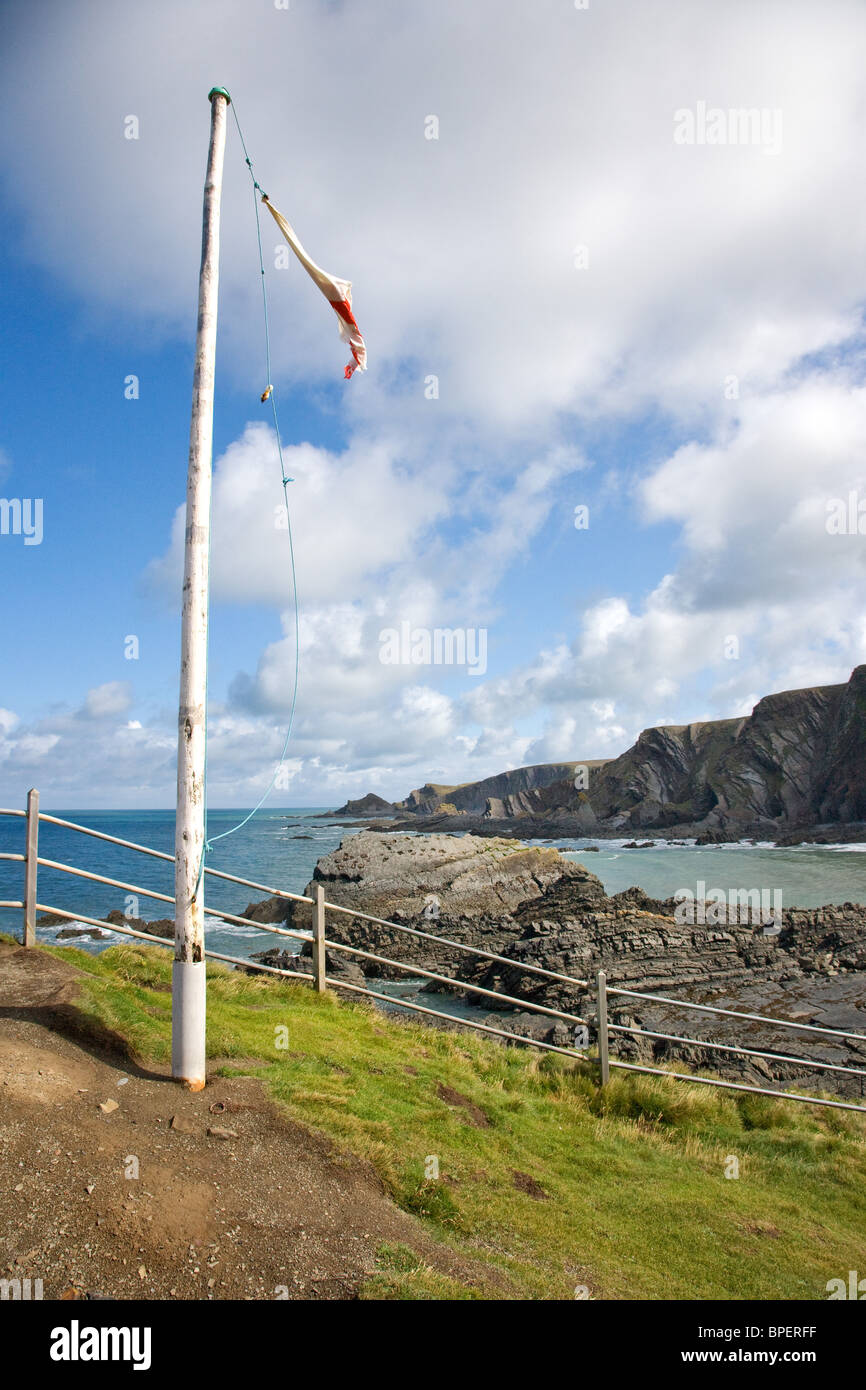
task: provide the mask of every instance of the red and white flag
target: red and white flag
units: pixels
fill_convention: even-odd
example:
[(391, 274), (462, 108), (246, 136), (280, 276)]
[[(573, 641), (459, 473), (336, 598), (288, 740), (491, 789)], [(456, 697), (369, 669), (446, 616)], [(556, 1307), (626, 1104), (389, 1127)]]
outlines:
[(280, 212), (270, 202), (266, 194), (262, 198), (290, 247), (338, 315), (340, 337), (349, 344), (354, 361), (346, 366), (344, 374), (348, 380), (356, 369), (366, 370), (366, 347), (351, 308), (351, 282), (330, 275), (315, 264), (305, 251), (292, 227)]

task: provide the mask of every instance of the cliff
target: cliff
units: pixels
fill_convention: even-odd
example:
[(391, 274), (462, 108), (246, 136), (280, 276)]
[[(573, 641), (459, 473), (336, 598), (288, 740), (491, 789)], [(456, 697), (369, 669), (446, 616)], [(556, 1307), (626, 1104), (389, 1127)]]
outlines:
[(486, 833), (508, 833), (508, 822), (518, 821), (521, 835), (616, 834), (657, 829), (683, 834), (715, 833), (732, 838), (749, 833), (773, 836), (820, 827), (846, 827), (866, 821), (866, 666), (858, 666), (846, 684), (783, 692), (762, 698), (747, 717), (645, 729), (632, 747), (615, 759), (549, 764), (516, 769), (460, 786), (425, 785), (394, 806), (404, 823), (423, 818), (428, 829), (466, 829)]
[(533, 808), (536, 804), (528, 794), (573, 781), (577, 764), (569, 762), (522, 767), (491, 776), (480, 781), (457, 785), (428, 784), (411, 792), (405, 800), (395, 803), (396, 809), (419, 815), (436, 815), (445, 804), (458, 814), (491, 814), (491, 804), (498, 809), (508, 803), (513, 803), (513, 810), (506, 810), (503, 814), (520, 814), (523, 809)]

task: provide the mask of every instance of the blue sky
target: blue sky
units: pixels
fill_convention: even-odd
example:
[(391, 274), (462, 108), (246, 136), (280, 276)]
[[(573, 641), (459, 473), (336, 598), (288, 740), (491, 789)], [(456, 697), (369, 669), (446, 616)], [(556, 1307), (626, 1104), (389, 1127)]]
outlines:
[[(371, 369), (346, 384), (335, 319), (299, 266), (275, 269), (276, 232), (263, 225), (280, 421), (292, 488), (301, 605), (301, 686), (287, 782), (274, 804), (333, 804), (371, 789), (396, 798), (425, 780), (462, 781), (523, 763), (619, 754), (645, 725), (731, 716), (772, 690), (843, 679), (865, 655), (862, 535), (829, 535), (826, 509), (835, 497), (866, 496), (862, 329), (866, 271), (860, 178), (866, 15), (856, 3), (708, 3), (479, 3), (247, 6), (231, 0), (125, 7), (89, 0), (79, 6), (6, 4), (0, 161), (2, 340), (0, 344), (0, 498), (43, 500), (42, 544), (0, 533), (0, 799), (15, 806), (35, 784), (49, 806), (161, 806), (173, 803), (179, 624), (179, 541), (184, 491), (209, 86), (223, 82), (233, 94), (258, 177), (321, 265), (351, 280)], [(285, 726), (294, 654), (287, 545), (273, 518), (282, 493), (265, 387), (258, 265), (248, 177), (232, 122), (226, 154), (215, 443), (210, 776), (212, 805), (252, 805), (271, 777)], [(404, 624), (486, 631), (487, 669), (382, 664), (380, 632)], [(673, 134), (701, 101), (718, 113), (723, 143), (682, 145)], [(127, 375), (139, 377), (140, 399), (123, 398)], [(139, 659), (124, 659), (127, 635), (139, 639)], [(588, 529), (573, 526), (579, 504), (589, 506)]]

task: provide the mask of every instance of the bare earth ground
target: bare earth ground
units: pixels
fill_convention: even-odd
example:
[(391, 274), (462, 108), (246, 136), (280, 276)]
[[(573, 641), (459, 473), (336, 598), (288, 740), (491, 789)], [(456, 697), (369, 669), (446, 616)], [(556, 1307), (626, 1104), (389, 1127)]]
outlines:
[[(62, 960), (0, 943), (0, 1278), (42, 1278), (45, 1298), (78, 1297), (193, 1299), (350, 1299), (373, 1266), (381, 1243), (410, 1245), (432, 1269), (470, 1284), (483, 1284), (483, 1274), (429, 1236), (415, 1218), (399, 1210), (387, 1197), (373, 1167), (279, 1114), (255, 1078), (213, 1078), (203, 1092), (193, 1095), (171, 1081), (164, 1070), (139, 1067), (110, 1035), (96, 1034), (75, 1008), (77, 969)], [(233, 1137), (207, 1134), (209, 1128), (232, 1132)]]

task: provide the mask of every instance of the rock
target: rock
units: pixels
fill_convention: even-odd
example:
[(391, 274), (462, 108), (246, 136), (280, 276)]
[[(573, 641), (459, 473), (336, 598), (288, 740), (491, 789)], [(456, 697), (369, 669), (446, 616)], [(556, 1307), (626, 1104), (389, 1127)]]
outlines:
[(251, 954), (251, 959), (276, 969), (298, 969), (298, 958), (295, 954), (283, 949), (275, 947), (263, 951)]
[[(105, 939), (109, 934), (100, 929), (91, 927), (83, 928), (66, 927), (60, 930), (56, 933), (56, 939), (59, 940), (77, 938), (87, 938), (95, 940)], [(39, 924), (44, 926), (44, 922)]]
[(278, 924), (286, 922), (291, 915), (292, 901), (275, 895), (267, 899), (248, 904), (240, 915), (254, 922), (268, 924)]
[[(398, 826), (422, 823), (425, 830), (465, 829), (473, 834), (499, 836), (516, 832), (529, 839), (587, 835), (608, 836), (650, 829), (668, 830), (678, 837), (698, 835), (702, 844), (725, 843), (747, 836), (798, 843), (807, 837), (817, 843), (866, 838), (866, 664), (854, 669), (848, 683), (772, 694), (759, 701), (747, 717), (644, 729), (633, 746), (615, 759), (539, 765), (516, 769), (461, 786), (426, 784), (395, 805)], [(576, 779), (576, 768), (586, 768), (586, 778)]]
[(117, 1100), (109, 1099), (99, 1104), (99, 1109), (105, 1114), (111, 1114), (119, 1108)]
[[(590, 1019), (595, 1007), (595, 973), (604, 968), (611, 986), (710, 1003), (723, 994), (726, 1007), (738, 1008), (750, 989), (759, 993), (746, 1011), (790, 1017), (778, 1000), (795, 984), (809, 994), (850, 977), (829, 999), (857, 998), (866, 974), (866, 908), (851, 904), (813, 909), (788, 908), (779, 912), (778, 935), (764, 936), (760, 909), (750, 904), (695, 904), (691, 922), (683, 920), (682, 903), (656, 901), (636, 886), (609, 897), (594, 874), (556, 851), (474, 836), (376, 834), (366, 831), (352, 836), (317, 865), (315, 881), (324, 883), (327, 900), (394, 922), (390, 927), (335, 913), (328, 914), (328, 937), (446, 976), (449, 983), (426, 982), (423, 994), (458, 993), (488, 1011), (491, 1026), (558, 1046), (576, 1047), (573, 1024), (465, 991), (467, 984)], [(788, 1075), (782, 1062), (761, 1070), (762, 1059), (739, 1058), (703, 1047), (621, 1034), (615, 1045), (625, 1060), (675, 1057), (725, 1075), (779, 1077)], [(623, 1025), (700, 1037), (700, 1023), (687, 1014), (641, 1000), (641, 1014)], [(818, 1042), (791, 1038), (777, 1027), (757, 1049), (813, 1055)], [(742, 1043), (747, 1035), (740, 1021), (714, 1017), (706, 1037)], [(405, 979), (405, 971), (352, 957), (358, 984), (363, 975)], [(461, 943), (507, 957), (507, 964), (465, 952), (447, 942)], [(831, 1074), (821, 1077), (822, 1086), (844, 1090), (857, 1079)], [(521, 968), (526, 964), (573, 978), (553, 981)], [(404, 933), (401, 925), (447, 938), (446, 943)], [(830, 1058), (845, 1059), (858, 1044), (839, 1044)], [(815, 1084), (815, 1074), (792, 1065), (790, 1075)], [(439, 902), (439, 914), (433, 922), (425, 915), (431, 896)], [(329, 951), (328, 973), (337, 973), (340, 952)], [(857, 1031), (863, 1026), (857, 1015), (839, 1025)]]
[(128, 916), (118, 909), (114, 909), (109, 912), (104, 920), (108, 925), (123, 926), (152, 935), (168, 939), (173, 939), (175, 934), (175, 922), (171, 919), (158, 919), (154, 921), (147, 921), (139, 917), (132, 917)]
[(359, 817), (367, 817), (393, 813), (395, 809), (394, 804), (373, 793), (369, 793), (362, 798), (355, 800), (348, 800), (343, 807), (323, 814), (328, 817), (346, 816)]
[[(543, 898), (552, 912), (589, 907), (606, 899), (601, 881), (584, 867), (548, 848), (528, 847), (519, 842), (473, 837), (382, 835), (366, 830), (345, 839), (338, 850), (318, 861), (314, 881), (324, 884), (326, 900), (471, 945), (498, 952), (522, 933), (520, 915)], [(340, 914), (328, 913), (327, 937), (401, 961), (410, 961), (452, 974), (465, 960), (464, 954), (449, 946), (416, 938), (393, 927), (381, 927)], [(404, 979), (406, 973), (358, 958), (357, 965), (364, 974)], [(293, 925), (309, 930), (309, 906), (295, 903)], [(435, 920), (428, 915), (432, 899), (438, 904)]]
[(520, 768), (460, 786), (446, 786), (429, 783), (413, 792), (403, 801), (395, 803), (394, 809), (420, 815), (436, 814), (443, 805), (451, 806), (451, 814), (476, 814), (498, 816), (519, 814), (524, 807), (521, 798), (526, 794), (557, 785), (564, 779), (573, 780), (577, 763), (555, 763)]
[(172, 1117), (170, 1124), (170, 1128), (174, 1131), (190, 1135), (194, 1135), (197, 1131), (197, 1127), (193, 1121), (187, 1117), (177, 1114)]
[(239, 1136), (237, 1132), (224, 1127), (214, 1125), (207, 1128), (207, 1136), (224, 1140), (237, 1139)]
[[(308, 942), (303, 945), (300, 955), (276, 948), (253, 954), (251, 958), (273, 968), (292, 971), (312, 975), (312, 944)], [(336, 977), (349, 983), (364, 984), (365, 976), (353, 958), (342, 952), (326, 949), (326, 975)]]
[[(336, 851), (319, 860), (308, 894), (316, 881), (324, 885), (326, 899), (376, 915), (378, 907), (388, 907), (391, 917), (410, 919), (423, 916), (431, 898), (438, 900), (440, 917), (483, 920), (505, 916), (529, 899), (537, 899), (554, 887), (570, 891), (576, 902), (602, 901), (605, 895), (600, 880), (578, 864), (562, 858), (557, 850), (473, 837), (382, 835), (366, 831), (347, 837)], [(310, 912), (306, 904), (296, 904), (296, 915)]]
[(863, 830), (853, 833), (845, 828), (835, 835), (802, 830), (790, 832), (784, 835), (779, 835), (775, 841), (776, 847), (789, 847), (804, 844), (826, 845), (838, 842), (840, 838), (845, 840), (862, 842), (864, 835)]

